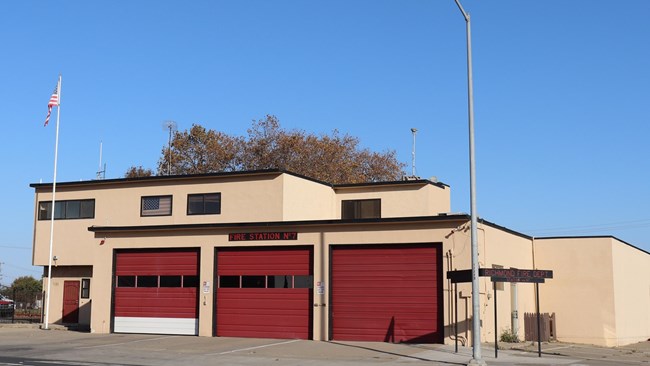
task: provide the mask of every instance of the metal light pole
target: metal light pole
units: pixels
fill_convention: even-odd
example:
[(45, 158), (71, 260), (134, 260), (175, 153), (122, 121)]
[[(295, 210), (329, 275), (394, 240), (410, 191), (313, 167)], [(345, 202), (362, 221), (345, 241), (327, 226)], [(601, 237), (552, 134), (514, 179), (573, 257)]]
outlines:
[(417, 128), (411, 128), (412, 135), (413, 139), (412, 150), (412, 177), (415, 178), (416, 176), (416, 138)]
[(459, 0), (455, 1), (466, 22), (467, 56), (468, 105), (469, 135), (470, 187), (470, 204), (471, 226), (471, 256), (472, 278), (472, 336), (473, 356), (468, 365), (487, 365), (481, 358), (480, 316), (479, 268), (478, 261), (477, 226), (476, 201), (475, 157), (474, 138), (473, 83), (472, 72), (471, 24), (470, 16), (463, 8)]

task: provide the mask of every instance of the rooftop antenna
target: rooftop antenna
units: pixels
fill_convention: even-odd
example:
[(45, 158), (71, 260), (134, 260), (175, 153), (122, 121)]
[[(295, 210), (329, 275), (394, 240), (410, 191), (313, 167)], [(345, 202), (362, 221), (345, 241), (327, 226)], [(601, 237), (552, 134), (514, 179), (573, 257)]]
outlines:
[(175, 121), (171, 120), (168, 120), (163, 122), (163, 129), (167, 129), (169, 130), (168, 151), (168, 164), (167, 175), (171, 175), (171, 147), (172, 133), (176, 131), (177, 127), (177, 125)]
[(412, 155), (412, 177), (416, 178), (416, 140), (417, 128), (411, 128), (412, 136), (413, 136)]
[(96, 178), (97, 180), (101, 180), (105, 179), (106, 168), (106, 164), (104, 163), (103, 167), (102, 164), (102, 159), (103, 145), (103, 141), (100, 141), (99, 163), (99, 168), (97, 172), (96, 173)]

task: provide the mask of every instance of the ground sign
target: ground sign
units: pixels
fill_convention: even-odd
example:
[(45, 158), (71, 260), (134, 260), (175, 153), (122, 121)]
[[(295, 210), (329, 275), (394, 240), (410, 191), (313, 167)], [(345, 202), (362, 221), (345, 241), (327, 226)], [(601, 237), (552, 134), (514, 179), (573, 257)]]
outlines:
[[(492, 282), (519, 282), (540, 283), (544, 283), (546, 278), (550, 279), (553, 278), (553, 270), (525, 269), (515, 269), (479, 268), (479, 277), (490, 277)], [(447, 278), (453, 283), (462, 283), (471, 282), (472, 278), (472, 274), (471, 270), (459, 270), (455, 271), (447, 271)]]
[[(490, 277), (491, 281), (495, 283), (494, 292), (495, 342), (495, 358), (498, 354), (497, 323), (497, 299), (496, 282), (516, 282), (535, 283), (536, 299), (538, 339), (538, 354), (541, 358), (540, 323), (539, 298), (539, 292), (538, 283), (545, 283), (545, 279), (553, 279), (553, 270), (502, 268), (479, 268), (479, 277)], [(458, 334), (457, 326), (458, 322), (457, 317), (457, 283), (465, 283), (472, 282), (472, 269), (468, 270), (447, 271), (447, 278), (454, 284), (455, 300), (455, 333)], [(455, 351), (458, 352), (457, 343), (458, 337), (456, 337), (456, 344)]]

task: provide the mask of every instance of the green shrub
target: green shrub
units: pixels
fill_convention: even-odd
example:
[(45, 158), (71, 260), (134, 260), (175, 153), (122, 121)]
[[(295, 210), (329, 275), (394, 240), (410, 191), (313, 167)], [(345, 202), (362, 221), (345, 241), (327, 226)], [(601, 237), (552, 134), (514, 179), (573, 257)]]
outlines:
[(518, 337), (518, 334), (514, 333), (511, 329), (507, 328), (501, 333), (500, 340), (501, 342), (512, 343), (519, 343), (520, 341)]

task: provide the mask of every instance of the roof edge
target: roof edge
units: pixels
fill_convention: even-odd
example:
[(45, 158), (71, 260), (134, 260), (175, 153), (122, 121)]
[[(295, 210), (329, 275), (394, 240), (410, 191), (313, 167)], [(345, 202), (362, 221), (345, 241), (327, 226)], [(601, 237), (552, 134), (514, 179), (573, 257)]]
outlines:
[(178, 224), (162, 225), (115, 226), (92, 226), (88, 227), (88, 231), (99, 233), (104, 232), (152, 231), (165, 230), (209, 229), (232, 228), (286, 226), (308, 226), (331, 225), (344, 225), (365, 224), (422, 222), (431, 221), (437, 222), (452, 221), (465, 221), (469, 219), (469, 216), (464, 214), (455, 214), (451, 215), (443, 214), (435, 216), (401, 217), (389, 218), (340, 220), (339, 219), (319, 220), (285, 221), (259, 222), (223, 223)]
[(594, 235), (592, 236), (560, 236), (538, 237), (534, 237), (535, 240), (542, 240), (565, 239), (594, 239), (598, 238), (607, 239), (612, 239), (622, 243), (628, 246), (650, 255), (650, 252), (647, 251), (612, 235)]
[(426, 179), (417, 179), (415, 180), (408, 180), (386, 181), (370, 182), (360, 183), (338, 184), (334, 184), (333, 187), (335, 189), (355, 188), (359, 187), (374, 186), (397, 185), (427, 185), (425, 184), (433, 185), (437, 187), (444, 189), (451, 186), (441, 182), (436, 182)]
[[(450, 186), (443, 183), (430, 181), (426, 179), (376, 182), (370, 182), (343, 184), (334, 184), (283, 169), (273, 168), (271, 169), (266, 169), (242, 171), (228, 171), (198, 174), (178, 175), (160, 175), (144, 177), (124, 178), (116, 178), (99, 180), (95, 179), (76, 181), (56, 182), (57, 186), (71, 186), (100, 185), (120, 183), (145, 182), (165, 181), (197, 179), (205, 179), (219, 177), (229, 177), (244, 176), (285, 174), (327, 186), (335, 189), (342, 188), (372, 186), (412, 184), (430, 184), (444, 189)], [(28, 186), (32, 188), (42, 188), (53, 187), (53, 182), (47, 183), (32, 183)]]

